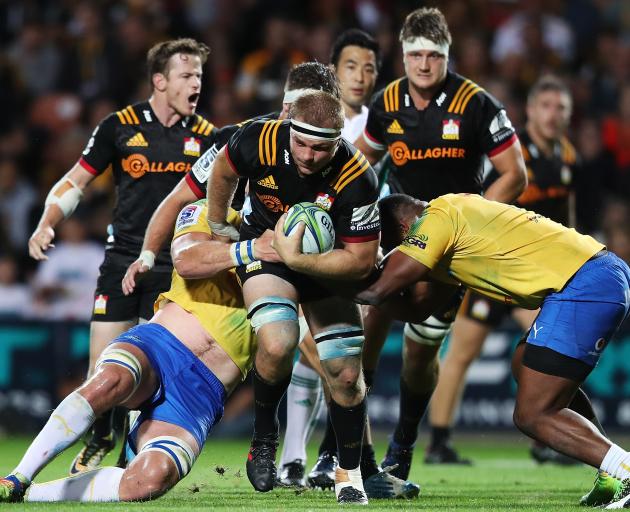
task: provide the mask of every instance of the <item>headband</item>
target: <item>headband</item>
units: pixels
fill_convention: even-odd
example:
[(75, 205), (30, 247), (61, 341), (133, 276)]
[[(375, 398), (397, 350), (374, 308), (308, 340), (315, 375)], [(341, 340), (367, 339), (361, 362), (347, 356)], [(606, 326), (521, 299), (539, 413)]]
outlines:
[(442, 55), (446, 58), (448, 58), (449, 52), (449, 45), (445, 43), (439, 44), (421, 36), (402, 41), (402, 45), (403, 53), (405, 54), (409, 52), (424, 50), (434, 51)]
[(307, 92), (312, 92), (317, 91), (317, 89), (309, 88), (297, 88), (299, 89), (285, 90), (284, 93), (283, 103), (293, 103), (298, 97)]
[(309, 138), (318, 140), (335, 141), (341, 137), (341, 130), (333, 128), (323, 128), (319, 127), (293, 119), (291, 119), (291, 130)]

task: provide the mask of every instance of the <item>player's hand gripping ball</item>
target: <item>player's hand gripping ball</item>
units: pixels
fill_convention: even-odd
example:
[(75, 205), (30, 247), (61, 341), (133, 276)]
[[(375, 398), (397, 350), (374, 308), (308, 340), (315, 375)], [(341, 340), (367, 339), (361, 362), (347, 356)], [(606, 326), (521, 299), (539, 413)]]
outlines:
[(335, 240), (335, 233), (331, 217), (326, 211), (314, 203), (306, 202), (302, 202), (291, 207), (287, 213), (284, 225), (284, 231), (285, 235), (290, 236), (296, 231), (299, 223), (304, 223), (306, 227), (302, 239), (302, 252), (306, 254), (311, 254), (326, 253), (333, 249)]

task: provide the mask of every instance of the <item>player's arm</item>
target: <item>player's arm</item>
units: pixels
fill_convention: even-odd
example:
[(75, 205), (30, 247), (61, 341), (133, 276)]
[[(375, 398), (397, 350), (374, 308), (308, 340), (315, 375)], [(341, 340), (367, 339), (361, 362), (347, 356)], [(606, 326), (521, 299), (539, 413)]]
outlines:
[(363, 153), (371, 165), (375, 165), (383, 156), (386, 152), (385, 148), (381, 148), (369, 139), (369, 135), (364, 132), (354, 141), (354, 146)]
[(376, 264), (379, 242), (378, 238), (369, 241), (356, 243), (348, 243), (344, 242), (342, 247), (323, 254), (303, 254), (300, 249), (305, 228), (305, 223), (300, 223), (295, 234), (289, 237), (284, 234), (283, 228), (286, 215), (285, 213), (276, 224), (273, 246), (284, 262), (292, 270), (319, 278), (346, 280), (351, 281), (363, 279), (369, 276)]
[(31, 236), (28, 243), (30, 256), (36, 260), (45, 260), (49, 258), (44, 253), (49, 247), (53, 247), (52, 242), (55, 235), (54, 229), (63, 219), (71, 215), (76, 208), (88, 184), (95, 178), (95, 174), (89, 170), (79, 161), (52, 187), (46, 199), (44, 210), (37, 227)]
[(228, 209), (238, 184), (239, 176), (234, 170), (230, 164), (226, 150), (227, 146), (224, 146), (217, 155), (209, 175), (207, 192), (208, 206), (208, 222), (213, 232), (213, 236), (224, 241), (234, 240), (238, 240), (238, 233), (233, 226), (229, 225), (227, 221)]
[[(377, 279), (372, 282), (367, 288), (359, 293), (355, 297), (355, 301), (359, 303), (379, 306), (389, 300), (394, 298), (406, 289), (420, 281), (425, 281), (429, 280), (430, 268), (411, 257), (395, 249), (385, 259)], [(391, 304), (400, 306), (402, 303), (395, 300)], [(418, 295), (418, 301), (422, 301), (422, 295)]]
[(153, 268), (156, 255), (173, 232), (174, 225), (178, 214), (184, 206), (199, 199), (184, 177), (178, 184), (160, 204), (154, 212), (146, 229), (141, 252), (138, 258), (128, 268), (122, 280), (122, 290), (125, 295), (131, 294), (135, 288), (138, 274), (143, 274)]
[(490, 160), (499, 175), (498, 179), (485, 191), (484, 196), (487, 199), (510, 204), (515, 201), (525, 189), (527, 185), (527, 173), (525, 163), (522, 154), (520, 142), (517, 138), (512, 144), (499, 153), (494, 155), (490, 156)]

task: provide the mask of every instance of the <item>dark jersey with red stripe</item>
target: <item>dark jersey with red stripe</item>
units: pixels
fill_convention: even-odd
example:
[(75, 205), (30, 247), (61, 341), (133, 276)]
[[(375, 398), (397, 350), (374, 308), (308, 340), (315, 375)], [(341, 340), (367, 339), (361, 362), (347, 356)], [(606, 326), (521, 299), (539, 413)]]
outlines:
[(576, 151), (572, 144), (564, 137), (555, 143), (551, 157), (544, 154), (535, 144), (527, 132), (523, 131), (519, 135), (522, 145), (523, 156), (526, 164), (528, 177), (528, 186), (516, 201), (518, 205), (541, 214), (565, 225), (570, 225), (570, 194), (573, 189), (574, 178), (578, 164)]
[(424, 200), (430, 200), (447, 193), (478, 193), (482, 191), (483, 176), (482, 161), (483, 155), (492, 156), (499, 153), (516, 141), (516, 135), (503, 107), (496, 99), (473, 82), (455, 73), (448, 72), (445, 81), (425, 109), (419, 110), (415, 107), (409, 93), (408, 78), (397, 79), (375, 95), (369, 108), (369, 114), (364, 134), (366, 142), (376, 150), (389, 150), (393, 165), (389, 180), (392, 191), (403, 192)]
[[(111, 166), (116, 188), (116, 199), (112, 222), (113, 229), (106, 248), (122, 256), (122, 261), (131, 263), (140, 252), (146, 227), (155, 209), (170, 192), (198, 158), (214, 144), (217, 130), (214, 125), (199, 115), (190, 116), (167, 128), (160, 123), (148, 102), (141, 102), (109, 115), (95, 128), (79, 162), (93, 174), (101, 174)], [(165, 248), (157, 255), (155, 270), (168, 270), (171, 264), (169, 249)]]
[(290, 121), (259, 120), (245, 126), (232, 136), (226, 147), (226, 155), (234, 171), (240, 176), (248, 178), (251, 203), (251, 212), (245, 212), (243, 229), (257, 237), (267, 229), (273, 229), (278, 219), (294, 204), (307, 201), (316, 203), (328, 211), (332, 218), (338, 239), (348, 243), (368, 241), (378, 239), (380, 231), (380, 222), (377, 202), (378, 198), (377, 177), (364, 155), (351, 144), (342, 139), (333, 159), (321, 172), (305, 177), (299, 175), (290, 150)]

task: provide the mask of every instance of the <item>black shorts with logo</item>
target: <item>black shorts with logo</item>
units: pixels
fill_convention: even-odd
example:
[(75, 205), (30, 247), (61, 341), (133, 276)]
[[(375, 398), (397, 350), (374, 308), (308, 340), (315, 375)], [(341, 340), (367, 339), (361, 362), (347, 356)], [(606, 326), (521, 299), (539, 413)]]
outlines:
[(136, 287), (133, 293), (127, 297), (123, 293), (121, 283), (129, 264), (129, 258), (116, 254), (111, 251), (106, 251), (104, 260), (99, 270), (99, 276), (95, 293), (92, 321), (112, 322), (134, 320), (138, 318), (149, 319), (153, 316), (153, 306), (155, 301), (160, 293), (169, 289), (171, 282), (171, 272), (159, 271), (151, 271), (136, 278)]
[(499, 326), (505, 317), (510, 315), (515, 306), (501, 303), (493, 300), (478, 293), (469, 290), (464, 302), (463, 311), (466, 317), (491, 327), (495, 328)]

